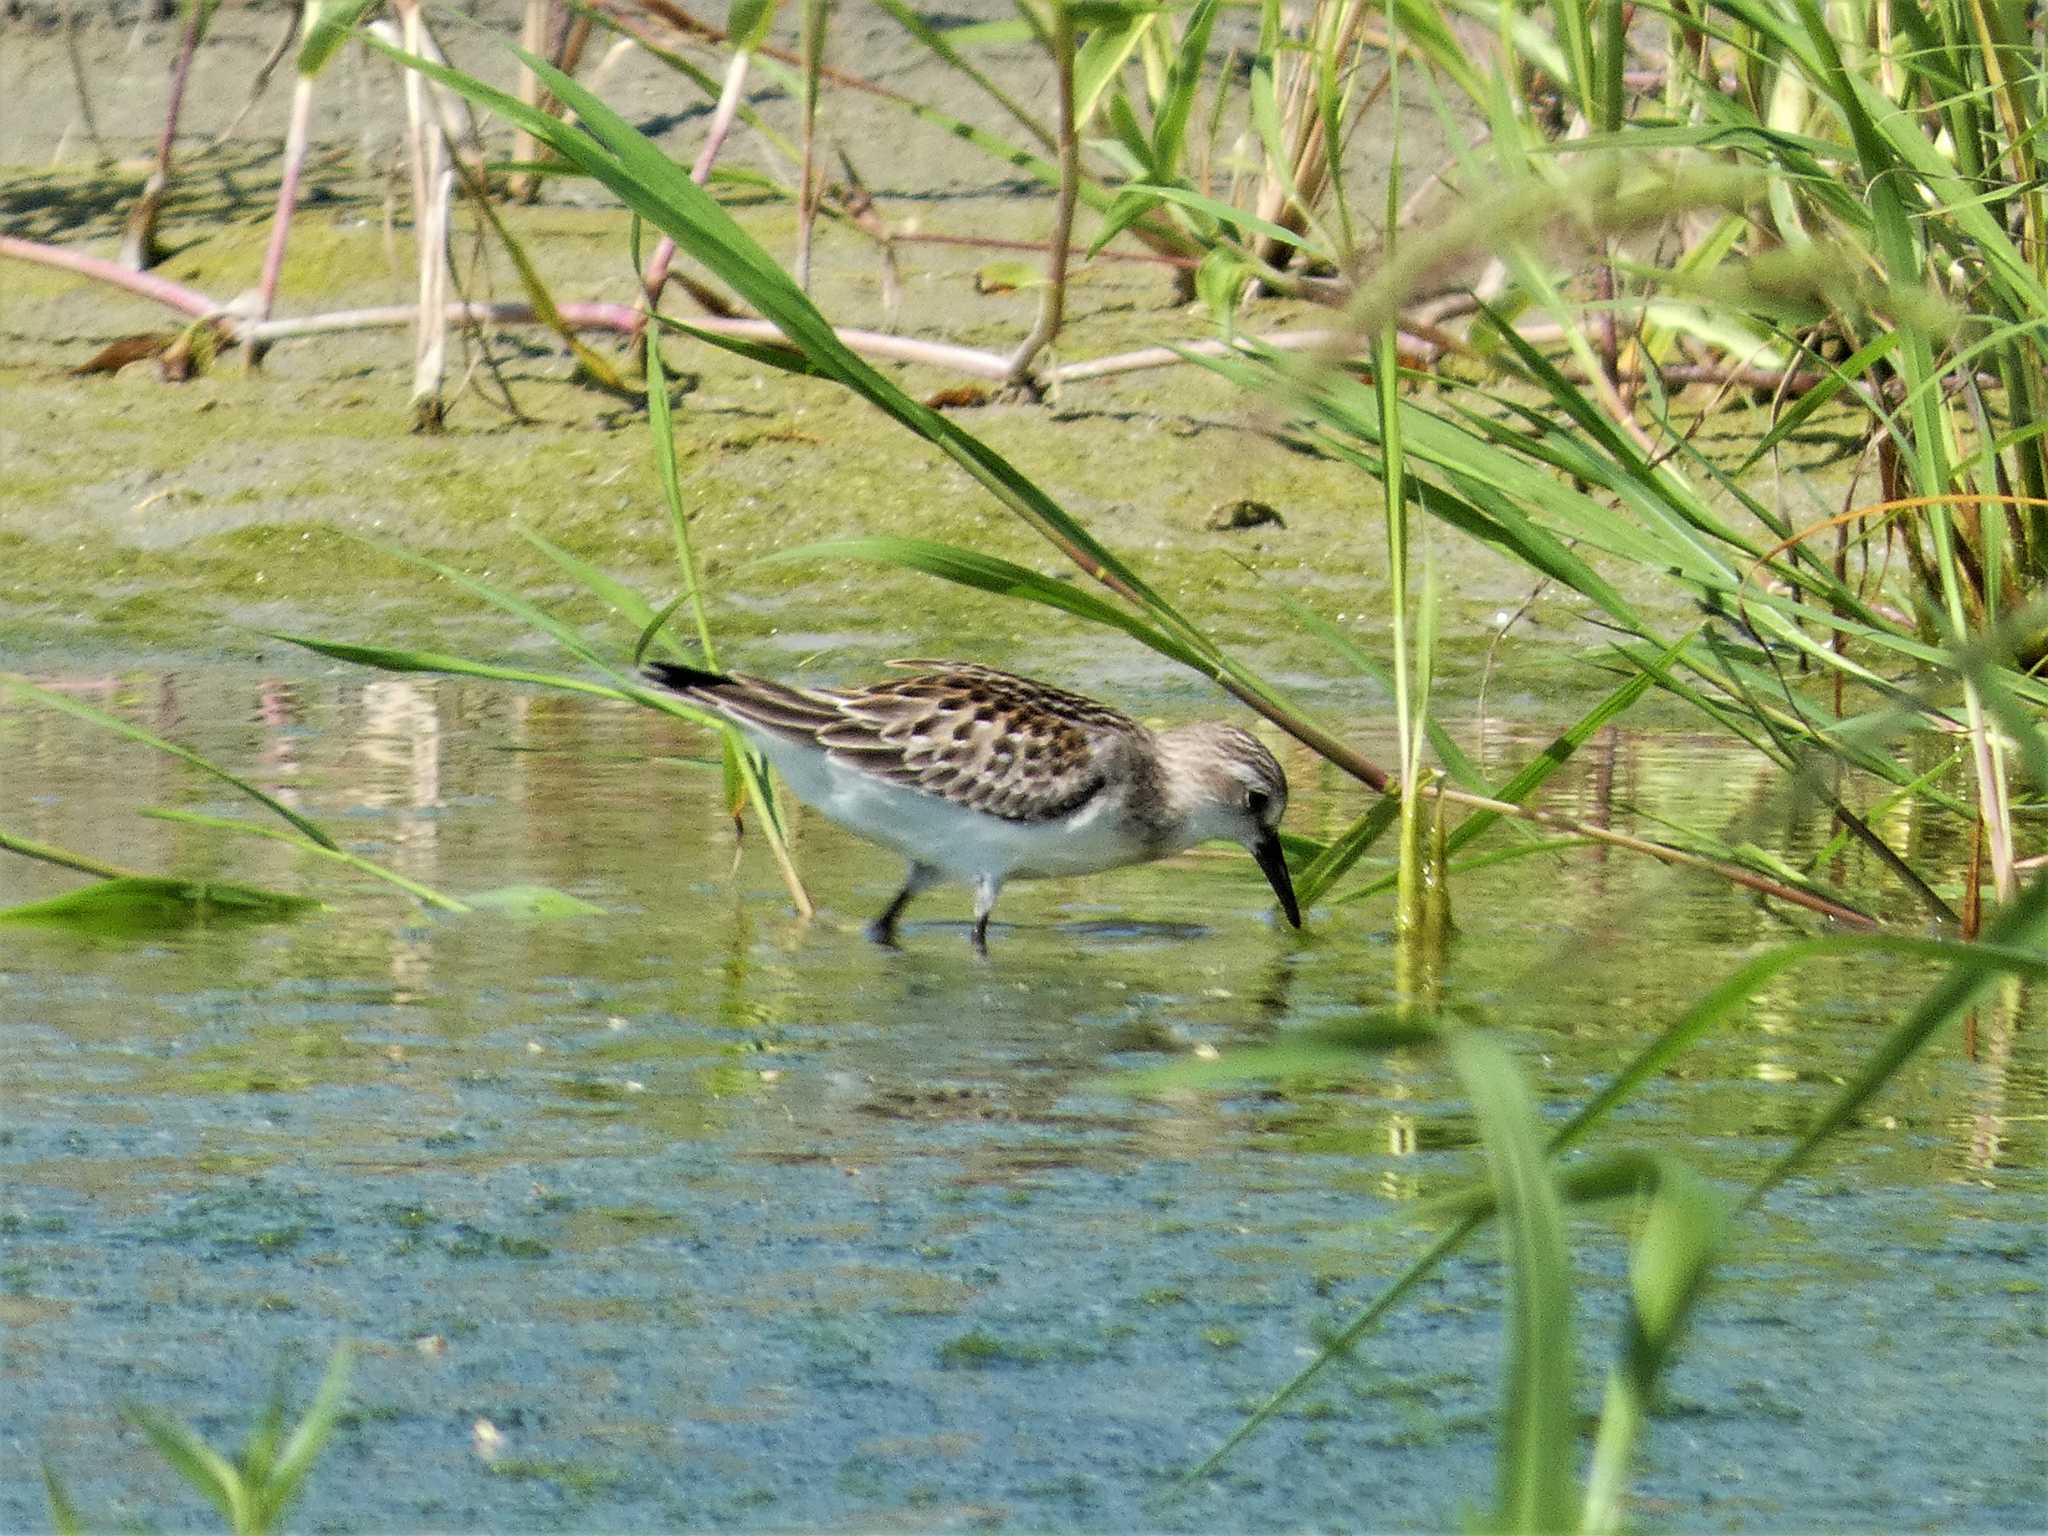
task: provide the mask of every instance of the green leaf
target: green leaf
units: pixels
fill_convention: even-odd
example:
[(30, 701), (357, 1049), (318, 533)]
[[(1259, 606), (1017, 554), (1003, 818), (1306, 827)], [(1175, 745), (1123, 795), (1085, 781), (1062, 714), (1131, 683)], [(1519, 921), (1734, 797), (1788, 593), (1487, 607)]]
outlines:
[(1219, 224), (1238, 232), (1236, 238), (1243, 239), (1246, 232), (1264, 236), (1299, 249), (1312, 249), (1312, 242), (1278, 224), (1248, 212), (1220, 199), (1204, 195), (1183, 187), (1139, 182), (1128, 185), (1119, 195), (1119, 203), (1126, 197), (1139, 197), (1170, 202), (1201, 212)]
[(1167, 81), (1164, 99), (1155, 104), (1151, 162), (1156, 173), (1166, 176), (1176, 175), (1183, 153), (1187, 126), (1197, 93), (1206, 70), (1208, 46), (1219, 0), (1198, 0), (1188, 18)]
[(1726, 1233), (1726, 1203), (1703, 1179), (1673, 1159), (1659, 1154), (1646, 1158), (1651, 1197), (1630, 1257), (1631, 1301), (1619, 1360), (1611, 1370), (1589, 1475), (1581, 1530), (1591, 1535), (1621, 1530), (1626, 1504), (1629, 1466), (1655, 1406), (1658, 1378), (1680, 1340), (1685, 1325), (1705, 1287), (1709, 1269)]
[[(1381, 797), (1343, 833), (1331, 842), (1294, 878), (1297, 901), (1304, 911), (1318, 901), (1393, 825), (1399, 813), (1400, 803), (1398, 796), (1386, 795)], [(1353, 899), (1354, 892), (1342, 899)]]
[[(1154, 25), (1160, 12), (1153, 6), (1119, 6), (1092, 27), (1074, 61), (1075, 132), (1083, 132), (1091, 121), (1105, 91), (1114, 82), (1148, 30)], [(1056, 4), (1071, 4), (1071, 0), (1051, 0)]]
[(58, 1475), (53, 1463), (46, 1457), (42, 1460), (42, 1473), (50, 1512), (51, 1526), (58, 1536), (89, 1536), (87, 1525)]
[[(614, 609), (640, 632), (656, 621), (656, 610), (636, 591), (590, 563), (568, 552), (531, 528), (520, 527), (517, 531), (534, 547), (555, 563), (594, 596)], [(672, 637), (663, 634), (661, 638), (671, 653), (681, 659), (685, 653)], [(686, 593), (678, 597), (677, 603), (688, 598)]]
[(602, 697), (621, 699), (635, 697), (629, 690), (568, 675), (485, 663), (447, 654), (347, 643), (266, 631), (270, 637), (342, 661), (399, 672), (459, 675), (531, 684)]
[(513, 884), (470, 895), (465, 898), (466, 904), (474, 910), (527, 919), (546, 920), (604, 914), (603, 908), (554, 888), (536, 884)]
[(772, 29), (779, 0), (730, 0), (727, 16), (727, 45), (734, 50), (752, 52), (765, 42)]
[(1219, 245), (1211, 249), (1198, 264), (1195, 276), (1196, 293), (1220, 329), (1229, 332), (1233, 327), (1240, 300), (1255, 274), (1252, 264), (1229, 247)]
[(0, 924), (59, 926), (109, 935), (137, 935), (208, 923), (265, 922), (287, 919), (322, 906), (314, 899), (226, 881), (150, 876), (129, 876), (106, 880), (40, 901), (0, 909)]
[(106, 879), (112, 879), (138, 876), (140, 872), (115, 865), (66, 849), (24, 838), (0, 829), (0, 849), (68, 869)]
[(460, 159), (459, 150), (455, 159), (472, 205), (489, 225), (510, 260), (537, 320), (556, 334), (587, 379), (609, 392), (627, 399), (637, 398), (637, 392), (603, 354), (593, 349), (561, 315), (546, 284), (522, 244), (500, 216), (486, 184)]
[(997, 294), (1046, 286), (1048, 280), (1042, 267), (1028, 261), (1016, 258), (1003, 258), (988, 262), (978, 269), (975, 276), (975, 289), (982, 294)]
[(304, 10), (303, 42), (295, 66), (300, 77), (311, 77), (318, 74), (347, 40), (360, 20), (382, 0), (315, 0), (310, 0)]
[(938, 31), (902, 0), (876, 0), (883, 10), (937, 57), (975, 83), (1034, 137), (1049, 153), (1055, 146), (1054, 134), (959, 51), (956, 44), (972, 45), (984, 41), (1011, 43), (1031, 41), (1035, 34), (1021, 19)]

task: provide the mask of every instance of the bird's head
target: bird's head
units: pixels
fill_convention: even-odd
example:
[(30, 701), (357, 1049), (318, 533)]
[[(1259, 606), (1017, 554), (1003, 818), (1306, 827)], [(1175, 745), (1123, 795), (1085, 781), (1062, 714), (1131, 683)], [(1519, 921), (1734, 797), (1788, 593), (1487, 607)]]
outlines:
[(1269, 881), (1290, 923), (1298, 929), (1302, 922), (1277, 832), (1289, 799), (1285, 773), (1270, 751), (1251, 733), (1230, 723), (1204, 722), (1170, 729), (1158, 737), (1168, 803), (1183, 818), (1188, 844), (1216, 839), (1229, 839), (1245, 846)]

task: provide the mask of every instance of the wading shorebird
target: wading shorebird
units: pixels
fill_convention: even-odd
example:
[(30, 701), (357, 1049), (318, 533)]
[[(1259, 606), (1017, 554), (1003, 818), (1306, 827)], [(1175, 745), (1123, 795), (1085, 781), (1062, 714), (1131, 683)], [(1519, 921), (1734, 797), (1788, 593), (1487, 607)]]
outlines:
[(1243, 843), (1268, 879), (1290, 924), (1302, 923), (1277, 832), (1289, 796), (1283, 769), (1250, 732), (1226, 722), (1199, 722), (1155, 732), (1091, 699), (981, 665), (903, 660), (916, 674), (853, 689), (812, 689), (660, 662), (645, 667), (646, 677), (737, 727), (758, 746), (798, 797), (841, 825), (900, 853), (910, 862), (905, 884), (868, 930), (875, 942), (894, 946), (897, 922), (914, 895), (944, 880), (968, 883), (975, 892), (974, 946), (985, 953), (989, 916), (1005, 881), (1085, 874), (1162, 858), (1215, 838)]

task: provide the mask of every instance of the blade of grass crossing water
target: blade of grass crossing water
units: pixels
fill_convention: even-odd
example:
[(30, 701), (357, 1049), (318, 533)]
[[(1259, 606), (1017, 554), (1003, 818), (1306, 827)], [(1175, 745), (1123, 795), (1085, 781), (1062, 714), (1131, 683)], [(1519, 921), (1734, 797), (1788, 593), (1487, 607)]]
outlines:
[(150, 809), (142, 813), (154, 819), (220, 830), (277, 841), (346, 865), (384, 881), (414, 896), (427, 905), (445, 911), (465, 913), (472, 909), (463, 901), (396, 872), (367, 858), (342, 849), (325, 847), (285, 830), (243, 820), (172, 809)]
[(387, 47), (394, 60), (442, 82), (535, 136), (551, 150), (616, 192), (631, 210), (675, 238), (682, 249), (735, 289), (826, 373), (941, 449), (1002, 503), (1093, 577), (1139, 608), (1202, 662), (1199, 669), (1292, 733), (1371, 783), (1384, 776), (1221, 649), (1002, 456), (937, 412), (914, 400), (845, 347), (810, 301), (710, 195), (603, 102), (543, 61), (523, 55), (542, 81), (580, 120), (575, 127), (526, 107), (516, 99), (471, 77)]
[(0, 830), (0, 851), (12, 852), (38, 861), (105, 879), (140, 878), (140, 872), (95, 859), (90, 856), (28, 839)]
[(1554, 1532), (1568, 1530), (1574, 1522), (1575, 1417), (1573, 1407), (1572, 1283), (1561, 1204), (1543, 1149), (1540, 1126), (1523, 1081), (1504, 1051), (1489, 1040), (1462, 1032), (1453, 1039), (1450, 1053), (1468, 1092), (1486, 1151), (1488, 1175), (1496, 1194), (1509, 1270), (1507, 1378), (1498, 1456), (1495, 1525), (1503, 1532)]
[(315, 842), (328, 849), (337, 849), (337, 843), (323, 828), (244, 779), (199, 754), (81, 701), (37, 686), (19, 678), (0, 676), (0, 684), (46, 705), (72, 715), (185, 762), (218, 779), (272, 811)]
[(1706, 1285), (1709, 1269), (1725, 1235), (1727, 1208), (1718, 1192), (1677, 1160), (1655, 1155), (1655, 1182), (1630, 1254), (1630, 1300), (1620, 1358), (1609, 1373), (1579, 1528), (1590, 1536), (1605, 1536), (1622, 1528), (1629, 1470), (1656, 1401), (1658, 1382)]
[[(657, 610), (639, 593), (588, 562), (570, 553), (533, 529), (520, 527), (518, 531), (527, 542), (557, 565), (593, 595), (613, 608), (640, 632), (655, 629), (649, 641), (658, 638), (666, 650), (678, 660), (685, 659), (686, 652), (664, 626), (658, 626), (655, 621), (668, 615)], [(681, 593), (668, 611), (681, 604), (689, 594)]]
[(1959, 946), (1948, 973), (1899, 1026), (1885, 1036), (1854, 1075), (1794, 1144), (1756, 1181), (1743, 1203), (1752, 1205), (1808, 1159), (1820, 1144), (1845, 1126), (1940, 1029), (1962, 1015), (1995, 980), (2015, 969), (2008, 955), (2037, 955), (2043, 971), (2048, 971), (2048, 872), (2031, 881), (1988, 927), (1980, 945)]
[[(717, 671), (718, 663), (680, 485), (665, 373), (658, 344), (645, 348), (648, 411), (656, 467), (670, 519), (683, 592), (688, 597), (706, 666)], [(749, 800), (756, 808), (769, 849), (795, 907), (806, 920), (815, 915), (815, 907), (794, 864), (785, 826), (768, 782), (766, 759), (728, 726), (722, 729), (725, 793), (728, 810), (738, 824), (741, 805)]]
[[(1774, 978), (1798, 965), (1822, 957), (1881, 955), (1946, 962), (2048, 983), (2048, 952), (2036, 941), (2033, 949), (1891, 935), (1827, 935), (1786, 945), (1757, 956), (1719, 984), (1635, 1055), (1617, 1074), (1548, 1138), (1545, 1151), (1551, 1158), (1575, 1145), (1648, 1080), (1661, 1072), (1701, 1037), (1730, 1018)], [(1199, 1478), (1215, 1471), (1234, 1450), (1292, 1401), (1334, 1360), (1345, 1357), (1395, 1307), (1460, 1248), (1483, 1223), (1482, 1215), (1469, 1215), (1436, 1239), (1325, 1345), (1322, 1351), (1267, 1397), (1189, 1476)], [(2033, 931), (2017, 923), (2010, 931), (2002, 928), (1991, 937)], [(2036, 927), (2048, 922), (2048, 912), (2034, 917)], [(2033, 889), (2048, 887), (2046, 876)]]
[(1014, 511), (1076, 555), (1091, 574), (1112, 576), (1156, 613), (1198, 640), (1199, 634), (1128, 567), (996, 453), (908, 395), (840, 343), (832, 327), (788, 277), (715, 200), (598, 98), (539, 59), (527, 59), (548, 87), (582, 118), (582, 127), (570, 128), (467, 76), (397, 52), (399, 62), (428, 73), (538, 137), (618, 193), (634, 211), (676, 239), (679, 245), (730, 285), (834, 378), (942, 449)]
[(819, 542), (761, 557), (758, 565), (801, 561), (870, 560), (922, 572), (975, 589), (1035, 602), (1126, 633), (1161, 654), (1201, 671), (1204, 659), (1172, 636), (1085, 590), (1001, 558), (933, 540), (891, 536), (870, 537)]

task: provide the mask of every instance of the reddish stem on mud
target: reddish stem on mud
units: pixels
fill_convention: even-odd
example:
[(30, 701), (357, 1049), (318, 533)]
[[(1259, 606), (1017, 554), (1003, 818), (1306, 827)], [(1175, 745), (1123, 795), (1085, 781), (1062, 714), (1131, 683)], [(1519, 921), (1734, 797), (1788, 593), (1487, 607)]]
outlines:
[[(705, 142), (691, 170), (691, 179), (701, 186), (705, 183), (735, 119), (747, 74), (750, 60), (749, 51), (742, 49), (733, 55)], [(664, 234), (649, 262), (643, 280), (647, 310), (657, 309), (677, 247), (674, 238)]]
[(223, 308), (203, 293), (146, 272), (135, 271), (119, 263), (67, 248), (0, 234), (0, 255), (70, 272), (125, 289), (199, 319), (220, 314)]
[(156, 166), (128, 218), (119, 255), (122, 263), (140, 272), (160, 259), (155, 231), (171, 175), (175, 138), (183, 100), (196, 52), (206, 26), (207, 7), (193, 4), (188, 10), (179, 52), (171, 73), (165, 121), (159, 139)]
[(259, 319), (268, 319), (274, 305), (306, 150), (311, 111), (313, 78), (302, 74), (297, 79), (285, 147), (281, 182), (258, 290), (257, 315)]

